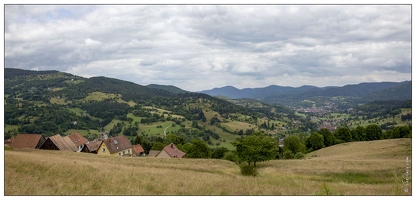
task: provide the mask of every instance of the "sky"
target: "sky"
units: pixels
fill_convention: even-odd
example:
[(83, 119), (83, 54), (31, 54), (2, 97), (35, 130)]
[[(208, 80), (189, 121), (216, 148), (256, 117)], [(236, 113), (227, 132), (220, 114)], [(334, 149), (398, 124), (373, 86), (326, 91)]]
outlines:
[(188, 91), (200, 91), (229, 85), (239, 88), (255, 88), (273, 85), (299, 87), (303, 85), (326, 86), (340, 86), (365, 82), (376, 82), (387, 81), (398, 82), (411, 80), (411, 5), (4, 5), (4, 45), (5, 67), (33, 70), (56, 70), (84, 77), (103, 76), (129, 81), (142, 85), (154, 84), (173, 85)]

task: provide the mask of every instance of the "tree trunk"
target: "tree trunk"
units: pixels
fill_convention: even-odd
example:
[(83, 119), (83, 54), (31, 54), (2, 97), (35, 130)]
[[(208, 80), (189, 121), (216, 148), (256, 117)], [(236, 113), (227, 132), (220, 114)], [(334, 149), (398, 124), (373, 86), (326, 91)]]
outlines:
[(254, 167), (256, 167), (256, 162), (254, 162)]

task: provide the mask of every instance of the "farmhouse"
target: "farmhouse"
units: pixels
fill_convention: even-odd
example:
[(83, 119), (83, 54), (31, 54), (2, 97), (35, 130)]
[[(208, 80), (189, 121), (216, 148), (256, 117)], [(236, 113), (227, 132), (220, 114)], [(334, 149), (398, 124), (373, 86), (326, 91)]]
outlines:
[(42, 134), (16, 134), (18, 135), (14, 138), (10, 140), (9, 146), (13, 147), (14, 148), (24, 148), (39, 149), (46, 139), (45, 138)]
[(149, 157), (155, 157), (162, 151), (158, 150), (150, 150), (148, 156)]
[(80, 152), (85, 145), (86, 144), (90, 142), (84, 137), (80, 134), (79, 133), (75, 133), (73, 134), (72, 134), (68, 136), (71, 140), (77, 147), (77, 152)]
[(89, 153), (93, 153), (97, 154), (98, 149), (100, 146), (102, 142), (103, 141), (95, 141), (97, 142), (92, 142), (86, 143), (82, 149), (81, 148), (81, 152)]
[(105, 155), (122, 156), (131, 156), (132, 154), (132, 146), (128, 139), (126, 137), (122, 136), (119, 136), (115, 137), (103, 140), (99, 148), (98, 149), (97, 154)]
[(140, 156), (144, 156), (145, 154), (144, 155), (144, 150), (140, 144), (136, 144), (138, 145), (134, 145), (132, 148), (133, 152), (133, 156), (139, 157)]
[(158, 158), (183, 158), (185, 155), (185, 153), (181, 151), (172, 143), (162, 149), (162, 151), (155, 156)]
[(40, 149), (53, 150), (70, 151), (74, 152), (77, 151), (77, 147), (71, 140), (68, 136), (63, 137), (58, 134), (47, 138), (45, 142), (41, 145)]

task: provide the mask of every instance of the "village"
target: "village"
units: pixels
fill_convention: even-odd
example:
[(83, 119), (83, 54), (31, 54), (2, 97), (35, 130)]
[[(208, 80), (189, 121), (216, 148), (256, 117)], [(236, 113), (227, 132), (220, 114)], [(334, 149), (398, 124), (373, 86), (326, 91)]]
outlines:
[(63, 137), (58, 134), (46, 138), (41, 134), (18, 134), (13, 138), (5, 140), (5, 144), (13, 148), (20, 149), (28, 148), (33, 149), (52, 150), (65, 151), (83, 153), (90, 153), (100, 155), (118, 156), (137, 157), (141, 157), (172, 158), (185, 158), (185, 153), (180, 150), (172, 143), (166, 146), (161, 150), (150, 150), (148, 155), (146, 155), (144, 149), (140, 144), (132, 145), (128, 139), (123, 136), (119, 136), (91, 141), (89, 141), (79, 133), (74, 133)]

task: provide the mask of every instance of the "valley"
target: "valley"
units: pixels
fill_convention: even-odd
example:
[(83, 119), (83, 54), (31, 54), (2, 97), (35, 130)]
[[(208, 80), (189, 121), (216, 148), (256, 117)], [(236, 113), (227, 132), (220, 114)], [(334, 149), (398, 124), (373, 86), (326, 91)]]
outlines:
[[(303, 132), (309, 134), (325, 127), (332, 131), (341, 126), (353, 128), (375, 124), (382, 126), (384, 131), (399, 126), (411, 126), (411, 119), (402, 120), (401, 116), (411, 115), (411, 100), (400, 100), (403, 96), (398, 96), (398, 100), (392, 100), (379, 103), (366, 102), (358, 97), (366, 97), (370, 94), (362, 92), (370, 90), (380, 95), (382, 91), (394, 87), (407, 86), (410, 82), (398, 83), (365, 84), (340, 87), (341, 91), (348, 89), (350, 96), (329, 96), (325, 89), (335, 91), (336, 87), (319, 88), (310, 86), (297, 88), (283, 87), (273, 87), (239, 90), (234, 88), (233, 92), (243, 96), (246, 91), (248, 96), (257, 94), (266, 98), (267, 94), (292, 95), (301, 94), (294, 99), (300, 99), (287, 105), (246, 98), (235, 99), (223, 96), (216, 98), (200, 93), (192, 93), (173, 86), (153, 85), (146, 87), (123, 81), (104, 77), (85, 78), (55, 71), (38, 72), (6, 68), (5, 93), (5, 137), (11, 137), (18, 133), (41, 133), (47, 136), (55, 133), (66, 135), (77, 131), (90, 140), (101, 138), (105, 133), (110, 136), (125, 135), (133, 143), (136, 136), (144, 137), (154, 142), (164, 137), (164, 133), (180, 135), (188, 142), (198, 138), (204, 140), (211, 148), (220, 147), (235, 149), (231, 144), (236, 138), (255, 132), (262, 132), (269, 136), (279, 138)], [(328, 96), (317, 96), (306, 99), (301, 99), (312, 91)], [(124, 134), (129, 127), (135, 127), (135, 134)], [(367, 84), (378, 89), (364, 88)], [(373, 103), (379, 110), (371, 109)], [(223, 92), (217, 94), (228, 95), (231, 93)], [(352, 92), (355, 86), (357, 92)]]

